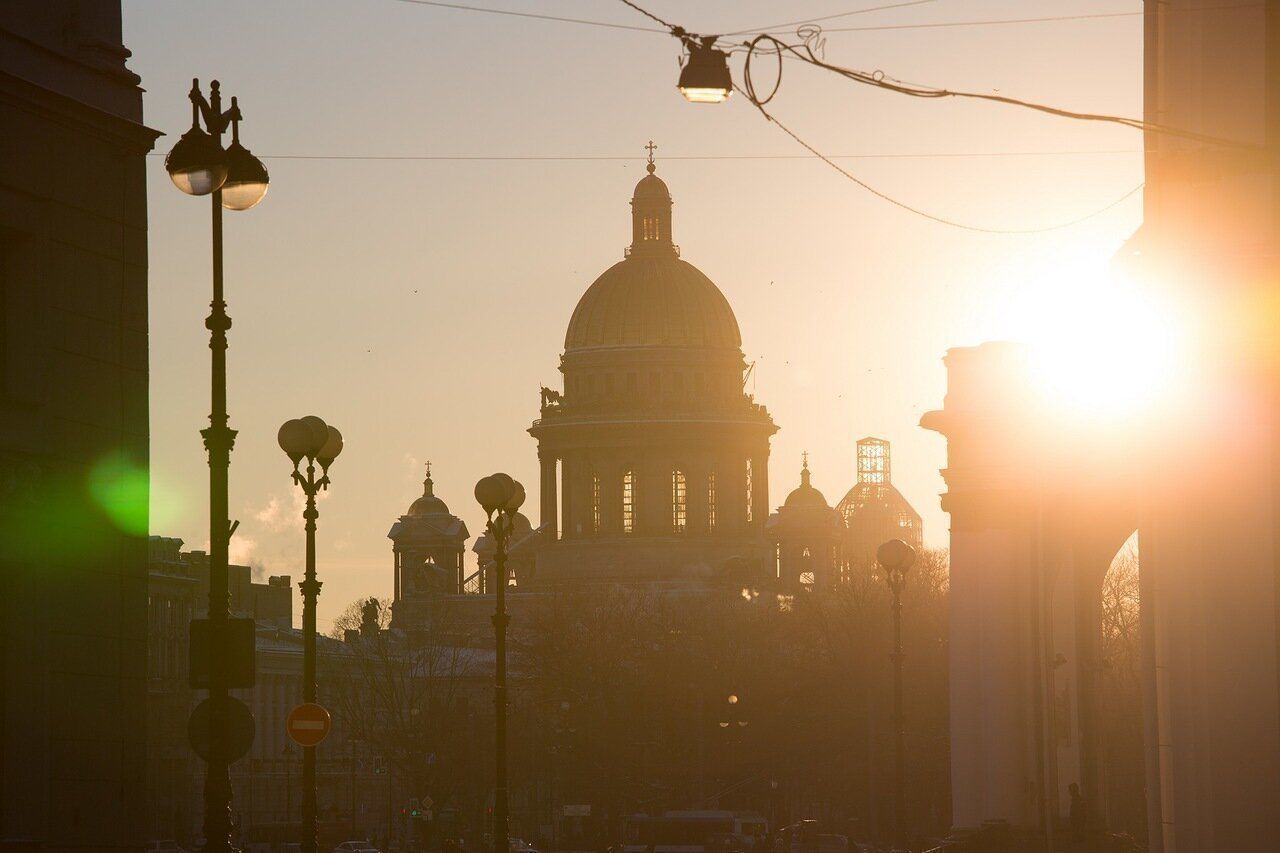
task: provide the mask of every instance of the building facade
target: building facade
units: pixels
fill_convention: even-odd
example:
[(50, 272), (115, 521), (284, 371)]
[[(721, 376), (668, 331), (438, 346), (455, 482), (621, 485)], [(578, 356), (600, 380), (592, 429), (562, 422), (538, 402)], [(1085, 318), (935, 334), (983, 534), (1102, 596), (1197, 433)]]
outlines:
[(951, 516), (951, 722), (953, 806), (956, 828), (975, 830), (987, 821), (1002, 821), (1025, 840), (1025, 849), (1062, 849), (1076, 785), (1097, 826), (1106, 810), (1097, 719), (1102, 584), (1114, 555), (1136, 530), (1140, 538), (1141, 669), (1144, 697), (1148, 850), (1211, 853), (1257, 848), (1280, 836), (1280, 547), (1276, 536), (1280, 421), (1275, 295), (1280, 232), (1280, 3), (1206, 7), (1191, 0), (1148, 4), (1145, 14), (1145, 119), (1157, 126), (1146, 133), (1144, 222), (1116, 259), (1117, 272), (1185, 318), (1185, 363), (1177, 365), (1178, 390), (1127, 425), (1103, 429), (1046, 417), (1025, 404), (1033, 387), (1025, 351), (997, 342), (947, 353), (948, 390), (942, 408), (922, 422), (948, 438), (945, 508)]
[(562, 392), (543, 388), (541, 415), (529, 430), (539, 444), (542, 537), (537, 558), (537, 585), (579, 580), (674, 581), (721, 571), (726, 563), (746, 560), (757, 574), (769, 571), (763, 529), (768, 512), (768, 440), (777, 429), (767, 410), (743, 391), (744, 360), (737, 321), (725, 296), (709, 278), (681, 257), (672, 232), (672, 198), (651, 160), (630, 201), (633, 238), (623, 260), (606, 270), (584, 294), (570, 318), (560, 369), (565, 380)]
[(0, 540), (0, 824), (0, 846), (49, 850), (136, 850), (143, 844), (147, 689), (147, 467), (148, 463), (147, 234), (145, 158), (158, 134), (143, 125), (141, 81), (126, 66), (119, 4), (105, 0), (18, 0), (0, 4), (0, 254)]

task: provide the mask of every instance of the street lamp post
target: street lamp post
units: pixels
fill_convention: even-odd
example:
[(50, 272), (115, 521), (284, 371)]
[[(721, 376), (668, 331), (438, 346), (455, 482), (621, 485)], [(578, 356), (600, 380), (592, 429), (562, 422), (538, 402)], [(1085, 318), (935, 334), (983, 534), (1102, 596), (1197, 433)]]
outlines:
[(906, 847), (905, 808), (905, 764), (903, 690), (903, 655), (901, 631), (901, 593), (904, 588), (908, 571), (914, 563), (916, 554), (914, 548), (899, 538), (884, 543), (877, 550), (877, 560), (885, 573), (885, 578), (892, 594), (893, 648), (891, 656), (894, 666), (893, 720), (895, 751), (894, 780), (894, 824), (895, 846), (902, 849)]
[[(293, 463), (292, 479), (303, 490), (307, 500), (304, 512), (306, 542), (304, 579), (299, 584), (303, 597), (303, 703), (316, 703), (316, 610), (318, 597), (322, 584), (316, 578), (315, 562), (316, 500), (317, 493), (330, 485), (328, 469), (344, 447), (341, 433), (318, 417), (308, 416), (288, 421), (279, 429), (278, 443)], [(318, 853), (317, 819), (316, 762), (315, 746), (303, 746), (303, 833), (301, 844), (302, 853)], [(304, 458), (307, 462), (305, 474), (298, 467)], [(321, 466), (321, 477), (316, 477), (316, 462)]]
[(505, 597), (507, 584), (506, 561), (506, 544), (514, 525), (514, 516), (525, 500), (525, 488), (506, 474), (496, 473), (480, 480), (475, 487), (475, 497), (487, 514), (486, 528), (495, 545), (495, 612), (492, 619), (495, 630), (495, 789), (494, 805), (493, 853), (508, 853), (509, 843), (506, 725), (507, 700), (506, 695), (506, 632), (509, 621)]
[[(223, 293), (222, 209), (245, 210), (257, 204), (267, 192), (269, 179), (264, 165), (239, 143), (238, 128), (242, 117), (236, 97), (231, 99), (231, 109), (222, 111), (219, 82), (213, 80), (207, 101), (195, 79), (189, 96), (192, 106), (192, 127), (180, 138), (166, 158), (166, 169), (175, 185), (187, 195), (212, 195), (212, 308), (205, 324), (210, 331), (211, 367), (211, 410), (209, 427), (201, 431), (210, 466), (210, 526), (208, 615), (211, 649), (209, 674), (210, 730), (205, 787), (204, 850), (213, 853), (233, 852), (227, 708), (228, 688), (227, 629), (229, 614), (228, 548), (232, 530), (228, 507), (228, 485), (230, 458), (236, 432), (228, 426), (226, 365), (227, 333), (231, 326)], [(230, 127), (234, 142), (224, 150), (221, 143), (222, 135)]]

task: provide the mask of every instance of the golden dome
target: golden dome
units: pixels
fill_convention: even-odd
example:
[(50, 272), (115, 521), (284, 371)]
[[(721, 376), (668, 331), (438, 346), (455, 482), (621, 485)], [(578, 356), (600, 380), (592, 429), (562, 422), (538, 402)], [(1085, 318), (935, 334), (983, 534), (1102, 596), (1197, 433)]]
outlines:
[(741, 339), (738, 324), (728, 301), (714, 283), (696, 267), (673, 254), (635, 254), (609, 268), (591, 286), (581, 298), (571, 317), (565, 339), (565, 350), (628, 347), (683, 347), (741, 349)]
[(738, 324), (729, 303), (714, 283), (696, 267), (681, 259), (672, 238), (672, 200), (667, 186), (655, 173), (651, 144), (647, 173), (636, 185), (631, 202), (633, 238), (625, 259), (606, 270), (582, 296), (570, 320), (565, 341), (565, 352), (603, 348), (664, 347), (741, 350), (741, 339)]

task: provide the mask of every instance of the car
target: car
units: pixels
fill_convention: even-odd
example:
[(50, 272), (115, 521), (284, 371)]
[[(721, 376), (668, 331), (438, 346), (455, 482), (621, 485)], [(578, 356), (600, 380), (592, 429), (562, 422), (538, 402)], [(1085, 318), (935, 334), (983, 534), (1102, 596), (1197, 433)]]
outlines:
[(333, 853), (362, 853), (363, 851), (376, 850), (370, 842), (365, 839), (360, 841), (344, 841), (333, 848)]
[(185, 849), (174, 840), (169, 839), (165, 840), (155, 840), (148, 843), (145, 849), (148, 853), (186, 853)]

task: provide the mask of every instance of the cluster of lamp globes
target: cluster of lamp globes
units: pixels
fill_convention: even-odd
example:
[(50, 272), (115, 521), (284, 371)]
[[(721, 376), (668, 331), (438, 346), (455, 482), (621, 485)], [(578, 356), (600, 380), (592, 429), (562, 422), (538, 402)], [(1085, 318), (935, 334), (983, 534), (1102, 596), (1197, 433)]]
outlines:
[(204, 196), (221, 189), (221, 203), (224, 208), (240, 211), (250, 209), (260, 202), (268, 190), (269, 178), (266, 166), (236, 139), (224, 149), (213, 136), (194, 124), (181, 137), (166, 157), (165, 166), (174, 184), (184, 193), (195, 196)]
[(280, 428), (278, 434), (278, 444), (293, 463), (296, 469), (303, 458), (319, 464), (325, 472), (343, 449), (343, 437), (338, 429), (325, 423), (321, 418), (313, 415), (287, 421)]
[(523, 505), (526, 495), (523, 485), (505, 473), (495, 473), (478, 481), (475, 487), (474, 494), (477, 501), (490, 517), (495, 513), (505, 513), (512, 516)]

